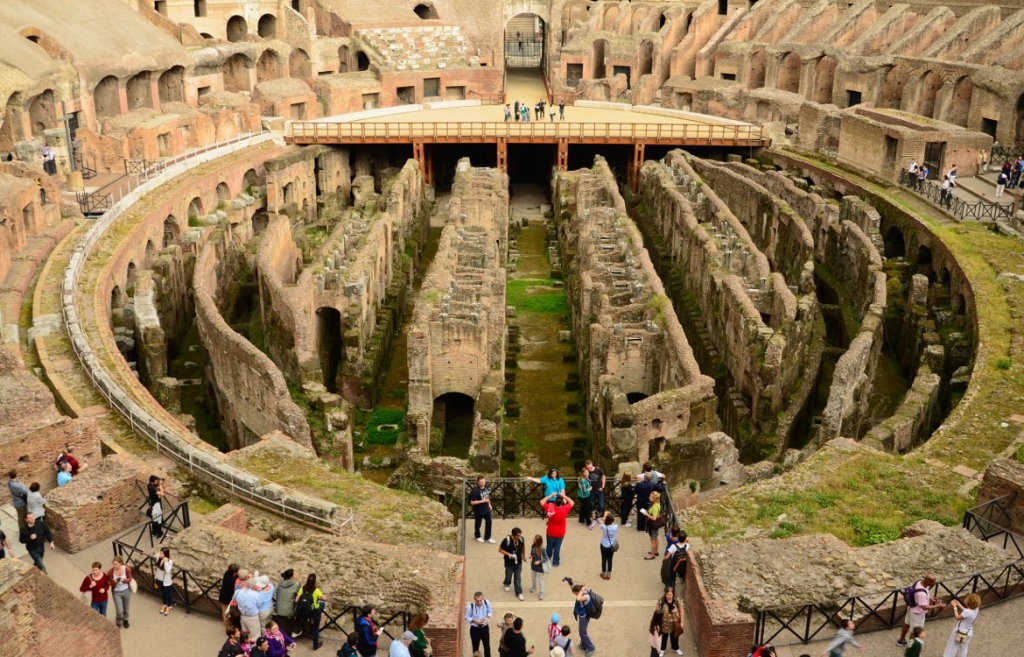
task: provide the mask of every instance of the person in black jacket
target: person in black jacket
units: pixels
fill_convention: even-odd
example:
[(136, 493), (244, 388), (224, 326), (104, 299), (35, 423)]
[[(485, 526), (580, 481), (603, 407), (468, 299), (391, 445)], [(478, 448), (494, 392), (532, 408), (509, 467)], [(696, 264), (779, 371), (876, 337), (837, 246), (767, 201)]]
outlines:
[(637, 516), (638, 520), (636, 526), (638, 531), (646, 531), (646, 517), (640, 512), (649, 508), (651, 504), (650, 499), (651, 493), (658, 491), (658, 486), (648, 478), (648, 473), (639, 475), (640, 478), (635, 488)]
[(20, 543), (24, 544), (35, 566), (43, 572), (47, 573), (43, 560), (47, 542), (50, 548), (54, 549), (53, 537), (46, 524), (37, 521), (34, 514), (30, 512), (25, 517), (26, 525), (20, 529), (19, 539)]
[(225, 625), (225, 629), (230, 630), (234, 627), (229, 618), (229, 609), (235, 590), (235, 586), (237, 579), (240, 566), (231, 562), (224, 573), (218, 599), (222, 607), (223, 620)]
[(526, 657), (534, 653), (534, 647), (526, 648), (526, 639), (522, 632), (523, 626), (523, 619), (517, 617), (513, 622), (512, 627), (505, 632), (504, 639), (504, 643), (508, 650), (508, 657)]
[(634, 503), (635, 493), (635, 488), (632, 480), (632, 476), (628, 473), (624, 473), (620, 485), (620, 517), (623, 523), (622, 527), (631, 527), (632, 525), (628, 519)]
[(240, 641), (240, 631), (236, 628), (232, 627), (226, 631), (227, 639), (217, 656), (220, 657), (237, 657), (245, 654)]

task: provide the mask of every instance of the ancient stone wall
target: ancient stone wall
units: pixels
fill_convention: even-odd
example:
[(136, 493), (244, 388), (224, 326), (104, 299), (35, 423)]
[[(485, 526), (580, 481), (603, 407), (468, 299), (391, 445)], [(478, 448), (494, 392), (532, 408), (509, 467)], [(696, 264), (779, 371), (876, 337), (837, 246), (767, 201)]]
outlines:
[[(60, 199), (57, 186), (51, 178), (40, 171), (21, 163), (5, 163), (0, 163), (0, 257), (0, 280), (5, 279), (13, 261), (26, 246), (29, 238), (60, 220)], [(3, 323), (13, 323), (10, 318), (3, 318)]]
[[(64, 486), (51, 491), (47, 498), (46, 522), (53, 533), (55, 543), (64, 551), (74, 553), (87, 548), (104, 539), (119, 535), (126, 530), (146, 520), (141, 508), (145, 498), (145, 486), (152, 471), (145, 464), (128, 455), (111, 455), (93, 463)], [(168, 517), (172, 509), (164, 509)]]
[[(593, 169), (558, 175), (555, 181), (555, 210), (562, 249), (569, 264), (568, 292), (571, 300), (573, 326), (581, 368), (590, 428), (597, 438), (598, 454), (611, 465), (626, 461), (647, 461), (664, 448), (666, 440), (709, 441), (705, 435), (718, 429), (712, 379), (701, 374), (686, 337), (644, 247), (639, 231), (628, 217), (613, 176), (603, 158), (598, 158)], [(707, 461), (703, 478), (710, 478), (713, 462)], [(705, 457), (712, 452), (707, 441)]]
[(983, 479), (975, 500), (976, 505), (982, 505), (997, 499), (1007, 510), (1007, 516), (1003, 516), (996, 511), (990, 516), (982, 516), (993, 519), (997, 524), (1018, 534), (1024, 534), (1024, 466), (1017, 462), (1009, 459), (997, 459), (986, 467)]
[(285, 380), (280, 371), (266, 355), (227, 324), (215, 301), (219, 296), (221, 271), (219, 266), (230, 261), (224, 252), (235, 247), (228, 232), (221, 232), (218, 239), (212, 239), (204, 246), (197, 262), (192, 284), (196, 308), (196, 319), (202, 344), (207, 354), (207, 370), (211, 387), (215, 391), (223, 425), (234, 449), (250, 443), (278, 428), (303, 445), (311, 446), (310, 430), (303, 411), (292, 400)]
[(431, 422), (435, 400), (446, 393), (460, 393), (473, 398), (476, 417), (470, 457), (479, 471), (497, 471), (500, 446), (498, 439), (504, 382), (505, 326), (505, 267), (509, 216), (508, 177), (497, 170), (471, 167), (467, 157), (458, 162), (447, 223), (442, 233), (437, 254), (424, 280), (408, 334), (409, 386), (408, 423), (421, 450), (428, 453)]
[[(821, 330), (816, 299), (810, 293), (795, 297), (781, 273), (776, 273), (747, 230), (709, 185), (704, 185), (683, 154), (672, 151), (663, 163), (647, 162), (641, 170), (640, 218), (650, 244), (658, 254), (658, 265), (669, 284), (677, 308), (695, 307), (702, 310), (688, 313), (698, 332), (706, 326), (707, 346), (702, 346), (704, 372), (714, 371), (720, 361), (728, 373), (728, 384), (740, 398), (730, 395), (723, 430), (737, 438), (741, 452), (751, 449), (744, 434), (751, 430), (765, 436), (762, 449), (781, 449), (809, 391), (805, 384), (814, 376), (801, 376), (801, 371), (816, 372), (820, 350), (813, 335)], [(749, 417), (749, 430), (741, 429)], [(813, 250), (800, 247), (809, 257)]]
[(755, 631), (755, 618), (748, 613), (732, 608), (711, 596), (702, 576), (700, 561), (691, 557), (686, 564), (686, 585), (683, 589), (683, 602), (689, 619), (695, 627), (690, 628), (696, 638), (702, 657), (733, 657), (747, 651), (752, 643)]
[(27, 562), (9, 558), (0, 560), (0, 630), (4, 637), (4, 657), (29, 657), (35, 655), (53, 655), (66, 653), (69, 646), (74, 646), (76, 653), (119, 657), (123, 654), (119, 630), (110, 622), (87, 608), (77, 596)]

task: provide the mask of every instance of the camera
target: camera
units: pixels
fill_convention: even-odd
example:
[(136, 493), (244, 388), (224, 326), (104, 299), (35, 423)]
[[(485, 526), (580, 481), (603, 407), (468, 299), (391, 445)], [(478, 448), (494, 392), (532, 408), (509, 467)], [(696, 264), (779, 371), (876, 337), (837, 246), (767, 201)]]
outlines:
[(563, 581), (567, 583), (571, 586), (574, 586), (574, 581), (569, 577), (565, 577), (564, 576)]

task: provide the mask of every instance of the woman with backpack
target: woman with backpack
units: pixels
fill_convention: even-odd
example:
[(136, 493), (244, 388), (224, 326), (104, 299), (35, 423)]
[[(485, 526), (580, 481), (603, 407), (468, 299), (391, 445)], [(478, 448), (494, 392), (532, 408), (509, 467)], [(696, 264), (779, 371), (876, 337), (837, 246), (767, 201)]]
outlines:
[(313, 639), (313, 650), (318, 650), (320, 646), (319, 636), (323, 610), (325, 606), (325, 598), (322, 592), (316, 585), (316, 573), (310, 573), (304, 585), (298, 589), (296, 596), (296, 616), (299, 621), (310, 625)]
[(355, 631), (347, 635), (346, 642), (337, 653), (337, 657), (358, 657), (357, 645), (358, 641), (358, 635)]
[(660, 650), (663, 655), (671, 638), (672, 649), (679, 655), (684, 654), (679, 645), (679, 636), (684, 632), (684, 624), (682, 610), (682, 604), (676, 599), (672, 588), (666, 587), (663, 595), (657, 603), (656, 609), (662, 616)]

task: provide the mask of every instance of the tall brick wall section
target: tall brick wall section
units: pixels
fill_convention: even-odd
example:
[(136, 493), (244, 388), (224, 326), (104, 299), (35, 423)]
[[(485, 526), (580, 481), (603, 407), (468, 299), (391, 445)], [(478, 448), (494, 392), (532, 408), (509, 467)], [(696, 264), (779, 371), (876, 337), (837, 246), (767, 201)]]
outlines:
[(695, 555), (687, 562), (686, 584), (684, 591), (684, 602), (702, 657), (732, 657), (748, 653), (755, 636), (755, 620), (752, 616), (734, 609), (729, 609), (709, 596), (701, 577), (698, 561)]
[[(54, 535), (54, 542), (63, 550), (74, 553), (111, 536), (116, 536), (146, 519), (140, 510), (144, 497), (136, 483), (145, 484), (148, 480), (149, 469), (128, 455), (112, 455), (94, 464), (63, 487), (53, 490), (48, 497), (46, 520)], [(165, 517), (171, 509), (164, 509)]]
[(29, 657), (71, 654), (110, 657), (119, 657), (123, 655), (118, 629), (110, 621), (99, 616), (74, 595), (30, 565), (20, 560), (4, 559), (0, 561), (0, 634), (3, 638), (0, 653), (5, 657)]
[(244, 508), (231, 504), (225, 504), (211, 513), (207, 514), (203, 520), (208, 523), (216, 526), (243, 534), (247, 534), (247, 520)]
[[(60, 451), (67, 446), (72, 446), (80, 463), (99, 461), (102, 457), (99, 432), (94, 420), (88, 418), (66, 419), (24, 435), (6, 436), (7, 440), (0, 440), (0, 462), (6, 483), (6, 473), (11, 469), (18, 469), (19, 479), (27, 487), (34, 481), (38, 482), (44, 495), (50, 490), (56, 488), (56, 472), (54, 464)], [(6, 492), (3, 499), (7, 501)]]
[[(976, 499), (976, 504), (982, 504), (1004, 496), (1017, 494), (1008, 507), (1010, 529), (1018, 533), (1024, 533), (1024, 466), (1011, 460), (1005, 459), (1000, 459), (991, 462), (985, 471), (983, 480)], [(997, 514), (992, 518), (1000, 518)]]

